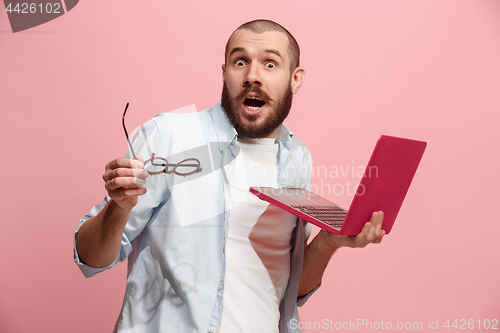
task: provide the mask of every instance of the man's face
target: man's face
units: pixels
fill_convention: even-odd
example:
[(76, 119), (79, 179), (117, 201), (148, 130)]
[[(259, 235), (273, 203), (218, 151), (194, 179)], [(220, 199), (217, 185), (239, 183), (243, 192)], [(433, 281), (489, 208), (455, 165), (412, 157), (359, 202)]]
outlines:
[(290, 59), (288, 51), (288, 38), (284, 33), (273, 31), (256, 34), (247, 29), (236, 30), (230, 39), (226, 64), (222, 65), (224, 83), (222, 95), (222, 104), (227, 116), (241, 137), (253, 138), (276, 137), (284, 120), (288, 115), (292, 102), (292, 96), (299, 88), (305, 76), (303, 69), (299, 67), (292, 72), (290, 70)]

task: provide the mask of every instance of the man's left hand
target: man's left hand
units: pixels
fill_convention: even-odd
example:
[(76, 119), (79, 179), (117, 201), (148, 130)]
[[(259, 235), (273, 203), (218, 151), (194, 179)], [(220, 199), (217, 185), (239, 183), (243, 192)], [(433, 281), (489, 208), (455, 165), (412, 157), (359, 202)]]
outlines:
[(332, 234), (324, 235), (324, 239), (334, 250), (341, 247), (362, 248), (371, 243), (377, 244), (381, 243), (382, 239), (385, 234), (385, 231), (381, 229), (384, 215), (382, 211), (373, 212), (370, 221), (365, 224), (359, 234), (355, 236), (344, 236), (336, 235)]

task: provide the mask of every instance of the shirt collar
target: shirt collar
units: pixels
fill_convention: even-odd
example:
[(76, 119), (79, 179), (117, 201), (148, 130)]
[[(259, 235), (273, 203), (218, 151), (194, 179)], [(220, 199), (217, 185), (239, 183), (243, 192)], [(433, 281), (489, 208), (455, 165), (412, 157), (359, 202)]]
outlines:
[(287, 148), (288, 149), (290, 149), (291, 145), (291, 141), (293, 136), (293, 134), (287, 126), (283, 123), (279, 132), (277, 136), (277, 140), (281, 142), (281, 144)]
[(216, 133), (220, 151), (224, 150), (232, 143), (236, 142), (237, 136), (237, 132), (227, 118), (223, 109), (222, 110), (221, 101), (219, 101), (212, 110), (211, 114), (213, 121)]

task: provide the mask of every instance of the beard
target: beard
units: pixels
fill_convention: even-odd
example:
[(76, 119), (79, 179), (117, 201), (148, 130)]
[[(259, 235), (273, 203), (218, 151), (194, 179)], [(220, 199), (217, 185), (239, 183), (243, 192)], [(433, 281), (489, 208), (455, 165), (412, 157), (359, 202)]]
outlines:
[[(268, 137), (277, 127), (281, 125), (288, 115), (292, 105), (293, 94), (289, 86), (282, 96), (278, 100), (274, 101), (258, 87), (254, 86), (247, 86), (237, 97), (230, 97), (226, 84), (224, 81), (222, 93), (221, 105), (228, 119), (237, 132), (239, 137), (256, 139)], [(265, 105), (273, 107), (262, 124), (246, 124), (241, 121), (241, 116), (238, 110), (243, 99), (249, 92), (256, 92), (260, 98), (265, 101)], [(262, 115), (245, 117), (251, 121), (256, 120)]]

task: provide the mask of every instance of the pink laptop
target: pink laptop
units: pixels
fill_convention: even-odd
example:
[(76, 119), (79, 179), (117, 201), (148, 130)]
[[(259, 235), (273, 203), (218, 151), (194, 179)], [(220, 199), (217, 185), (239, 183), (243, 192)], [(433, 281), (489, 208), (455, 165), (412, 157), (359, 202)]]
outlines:
[(382, 135), (378, 140), (349, 209), (346, 210), (332, 202), (304, 189), (251, 187), (250, 192), (262, 199), (324, 229), (330, 233), (342, 235), (358, 235), (365, 223), (369, 221), (372, 213), (376, 211), (384, 211), (384, 217), (382, 228), (388, 234), (391, 230), (426, 147), (426, 142)]

